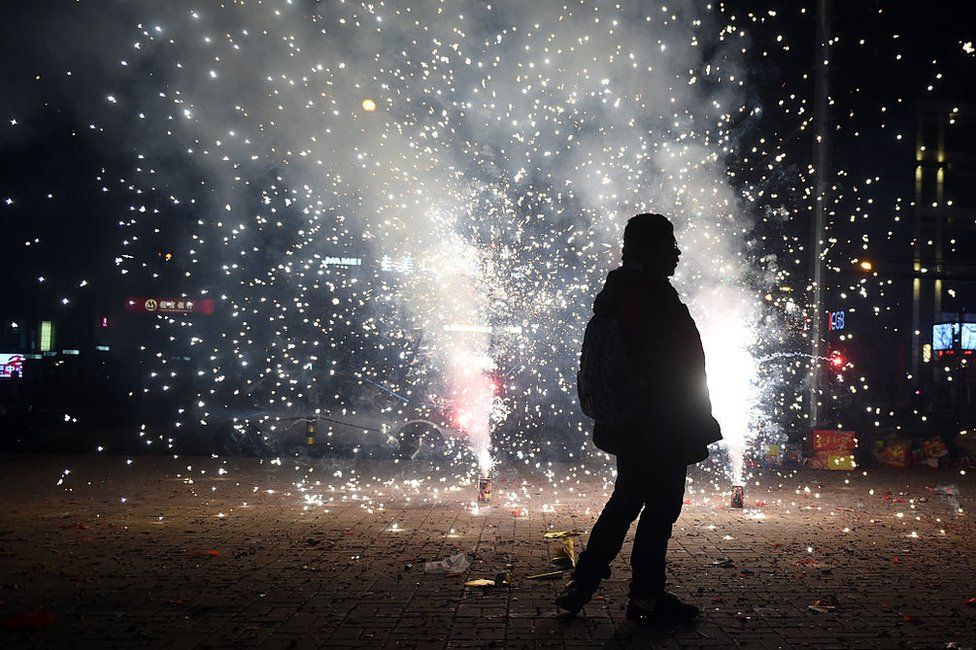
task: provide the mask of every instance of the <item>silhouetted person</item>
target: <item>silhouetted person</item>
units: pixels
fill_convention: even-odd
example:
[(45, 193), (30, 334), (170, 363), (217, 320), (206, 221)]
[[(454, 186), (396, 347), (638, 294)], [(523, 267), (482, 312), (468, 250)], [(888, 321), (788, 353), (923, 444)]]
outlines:
[(665, 591), (665, 563), (667, 544), (683, 504), (687, 466), (708, 458), (707, 445), (721, 439), (720, 427), (712, 415), (706, 383), (704, 353), (696, 324), (668, 280), (675, 271), (680, 255), (670, 221), (659, 214), (639, 214), (629, 220), (624, 231), (623, 266), (610, 272), (594, 304), (594, 313), (619, 318), (619, 326), (636, 385), (640, 386), (637, 414), (629, 423), (609, 425), (596, 421), (593, 435), (596, 446), (616, 456), (617, 474), (613, 493), (592, 529), (587, 548), (580, 556), (572, 580), (556, 599), (556, 605), (575, 614), (590, 600), (602, 578), (609, 576), (609, 565), (620, 550), (631, 523), (640, 516), (631, 556), (632, 577), (626, 616), (632, 619), (690, 620), (699, 614), (698, 608)]

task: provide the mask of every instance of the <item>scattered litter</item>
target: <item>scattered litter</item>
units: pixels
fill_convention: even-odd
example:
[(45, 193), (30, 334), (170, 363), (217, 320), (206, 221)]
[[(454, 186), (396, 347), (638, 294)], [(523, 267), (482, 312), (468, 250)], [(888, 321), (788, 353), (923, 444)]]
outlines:
[(506, 573), (497, 573), (494, 579), (476, 579), (468, 580), (463, 584), (467, 587), (494, 587), (507, 586), (511, 585), (510, 575)]
[(571, 568), (576, 566), (577, 557), (575, 547), (574, 539), (570, 537), (561, 538), (562, 544), (552, 558), (551, 563), (555, 566), (565, 569)]
[(822, 599), (818, 599), (808, 606), (808, 609), (820, 613), (832, 613), (836, 610), (837, 602), (836, 597), (832, 596), (829, 596)]
[(435, 561), (430, 561), (425, 563), (425, 572), (432, 574), (456, 575), (462, 573), (469, 568), (470, 563), (464, 553), (459, 553), (443, 559)]
[(579, 537), (581, 534), (581, 532), (576, 530), (567, 530), (565, 531), (554, 531), (548, 532), (544, 534), (544, 539), (561, 539), (571, 537)]
[(946, 484), (935, 487), (934, 490), (935, 494), (945, 499), (953, 510), (959, 510), (959, 496), (960, 494), (958, 486), (954, 484)]
[(564, 571), (562, 570), (552, 571), (533, 575), (525, 577), (528, 580), (536, 580), (555, 579), (559, 578), (563, 575)]
[(473, 579), (465, 582), (464, 585), (467, 587), (493, 587), (497, 584), (495, 580), (485, 579)]
[(734, 561), (729, 558), (722, 558), (712, 562), (711, 565), (713, 566), (725, 568), (731, 568), (735, 567)]

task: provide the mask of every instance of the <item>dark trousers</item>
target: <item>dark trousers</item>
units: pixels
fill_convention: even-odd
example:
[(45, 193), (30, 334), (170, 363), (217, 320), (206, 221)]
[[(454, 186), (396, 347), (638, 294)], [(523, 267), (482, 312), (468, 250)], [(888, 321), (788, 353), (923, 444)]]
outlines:
[(625, 454), (617, 457), (618, 473), (612, 494), (589, 535), (588, 545), (579, 558), (574, 574), (574, 581), (595, 589), (603, 577), (609, 574), (609, 565), (619, 552), (631, 523), (640, 516), (631, 555), (632, 578), (630, 586), (630, 598), (655, 597), (665, 590), (665, 568), (667, 544), (682, 507), (687, 469), (687, 465), (668, 463)]

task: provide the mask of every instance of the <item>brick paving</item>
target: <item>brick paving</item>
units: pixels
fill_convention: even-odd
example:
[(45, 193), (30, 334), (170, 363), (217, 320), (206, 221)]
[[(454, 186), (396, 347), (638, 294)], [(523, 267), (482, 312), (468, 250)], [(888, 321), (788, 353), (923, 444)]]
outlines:
[[(704, 608), (699, 625), (683, 629), (637, 627), (623, 619), (631, 536), (598, 596), (576, 619), (559, 615), (550, 602), (563, 581), (529, 581), (525, 576), (546, 571), (559, 542), (542, 540), (544, 532), (577, 528), (587, 532), (607, 495), (603, 475), (562, 467), (499, 473), (493, 506), (474, 511), (475, 487), (426, 468), (308, 459), (272, 463), (255, 459), (133, 457), (10, 456), (0, 457), (0, 647), (259, 647), (263, 648), (622, 647), (971, 647), (976, 645), (976, 608), (966, 602), (976, 596), (976, 531), (970, 514), (976, 480), (956, 469), (842, 473), (808, 471), (759, 474), (746, 489), (747, 510), (730, 510), (705, 473), (697, 471), (669, 553), (671, 590)], [(423, 562), (465, 552), (472, 566), (461, 576), (425, 574)], [(464, 580), (503, 572), (511, 572), (512, 586), (486, 589), (464, 587)], [(950, 483), (959, 487), (961, 512), (928, 488)], [(817, 600), (826, 612), (809, 609)]]

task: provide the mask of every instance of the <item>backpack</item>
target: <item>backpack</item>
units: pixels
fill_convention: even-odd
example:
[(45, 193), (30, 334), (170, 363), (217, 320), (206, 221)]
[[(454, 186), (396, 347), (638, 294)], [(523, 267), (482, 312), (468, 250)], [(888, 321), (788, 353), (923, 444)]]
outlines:
[(613, 425), (629, 424), (639, 419), (639, 379), (632, 370), (619, 318), (607, 315), (594, 314), (588, 323), (585, 331), (577, 377), (578, 396), (583, 413), (600, 424)]

